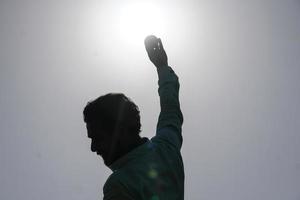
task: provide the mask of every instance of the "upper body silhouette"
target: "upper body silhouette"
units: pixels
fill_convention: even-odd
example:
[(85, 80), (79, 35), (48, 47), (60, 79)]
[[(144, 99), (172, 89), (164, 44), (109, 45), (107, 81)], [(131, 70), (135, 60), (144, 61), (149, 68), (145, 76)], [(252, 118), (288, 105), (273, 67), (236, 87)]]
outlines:
[(141, 126), (140, 121), (139, 109), (130, 99), (123, 94), (119, 93), (110, 93), (100, 97), (93, 101), (88, 103), (84, 110), (84, 120), (87, 126), (88, 136), (91, 140), (91, 150), (102, 156), (105, 165), (109, 167), (113, 172), (107, 180), (103, 188), (104, 200), (180, 200), (184, 199), (184, 167), (180, 151), (183, 142), (182, 135), (182, 128), (183, 118), (179, 102), (179, 82), (177, 76), (168, 64), (168, 58), (160, 40), (154, 36), (148, 36), (145, 40), (145, 44), (146, 50), (151, 61), (156, 67), (159, 79), (158, 83), (159, 87), (158, 91), (160, 99), (161, 110), (159, 116), (155, 136), (150, 139), (139, 135)]

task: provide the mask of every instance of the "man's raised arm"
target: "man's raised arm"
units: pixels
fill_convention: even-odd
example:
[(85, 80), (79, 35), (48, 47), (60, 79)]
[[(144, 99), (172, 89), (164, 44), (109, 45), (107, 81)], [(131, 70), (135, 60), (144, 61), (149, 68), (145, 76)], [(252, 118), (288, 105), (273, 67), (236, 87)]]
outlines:
[(150, 59), (157, 69), (159, 80), (158, 82), (159, 86), (158, 92), (160, 97), (160, 102), (161, 110), (157, 126), (157, 134), (163, 138), (168, 142), (180, 150), (182, 143), (182, 128), (183, 118), (182, 113), (180, 108), (179, 97), (179, 83), (178, 78), (174, 71), (168, 65), (168, 60), (167, 55), (163, 47), (161, 40), (153, 36), (148, 36), (145, 40), (145, 45), (148, 55)]

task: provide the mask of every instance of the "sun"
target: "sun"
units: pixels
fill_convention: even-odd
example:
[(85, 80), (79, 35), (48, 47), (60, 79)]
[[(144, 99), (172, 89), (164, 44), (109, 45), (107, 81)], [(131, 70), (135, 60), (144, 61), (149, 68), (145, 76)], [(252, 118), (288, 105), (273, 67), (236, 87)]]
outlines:
[(164, 35), (166, 25), (165, 22), (166, 17), (164, 16), (162, 8), (155, 4), (150, 2), (132, 2), (132, 3), (124, 5), (120, 10), (119, 16), (117, 24), (118, 33), (123, 41), (133, 44), (137, 41), (140, 42), (148, 35), (154, 34), (159, 36)]

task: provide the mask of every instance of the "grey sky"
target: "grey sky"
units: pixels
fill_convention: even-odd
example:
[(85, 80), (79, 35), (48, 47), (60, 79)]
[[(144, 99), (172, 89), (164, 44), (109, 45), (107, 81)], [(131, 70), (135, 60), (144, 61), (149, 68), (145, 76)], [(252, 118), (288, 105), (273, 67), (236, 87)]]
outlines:
[[(300, 200), (300, 194), (300, 49), (300, 0), (270, 1), (220, 1), (216, 0), (202, 1), (191, 0), (179, 1), (168, 0), (157, 4), (163, 6), (168, 16), (177, 16), (164, 19), (168, 22), (164, 33), (161, 37), (169, 57), (169, 63), (179, 76), (181, 85), (180, 98), (185, 120), (183, 130), (184, 143), (182, 151), (185, 167), (185, 199), (190, 200), (254, 200)], [(123, 92), (140, 106), (142, 121), (142, 137), (153, 137), (159, 111), (156, 71), (148, 60), (142, 41), (133, 44), (122, 42), (114, 32), (113, 18), (119, 5), (118, 1), (74, 0), (45, 1), (29, 0), (0, 0), (0, 147), (0, 199), (14, 200), (21, 199), (25, 200), (102, 199), (102, 185), (111, 172), (105, 167), (101, 158), (90, 152), (90, 145), (82, 118), (82, 111), (87, 101), (109, 92)]]

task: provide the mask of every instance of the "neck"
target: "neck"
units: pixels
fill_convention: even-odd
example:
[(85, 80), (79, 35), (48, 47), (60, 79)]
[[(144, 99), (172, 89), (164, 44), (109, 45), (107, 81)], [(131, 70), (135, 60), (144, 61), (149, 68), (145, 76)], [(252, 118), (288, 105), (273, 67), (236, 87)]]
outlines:
[(142, 144), (143, 144), (143, 141), (141, 137), (139, 136), (138, 136), (134, 138), (130, 138), (128, 141), (124, 141), (124, 145), (120, 145), (122, 146), (121, 149), (123, 150), (124, 154), (124, 155), (131, 151)]
[(113, 154), (113, 161), (114, 161), (122, 157), (140, 145), (144, 143), (144, 142), (140, 136), (136, 136), (138, 137), (131, 138), (127, 138), (118, 142), (116, 148), (116, 149)]

